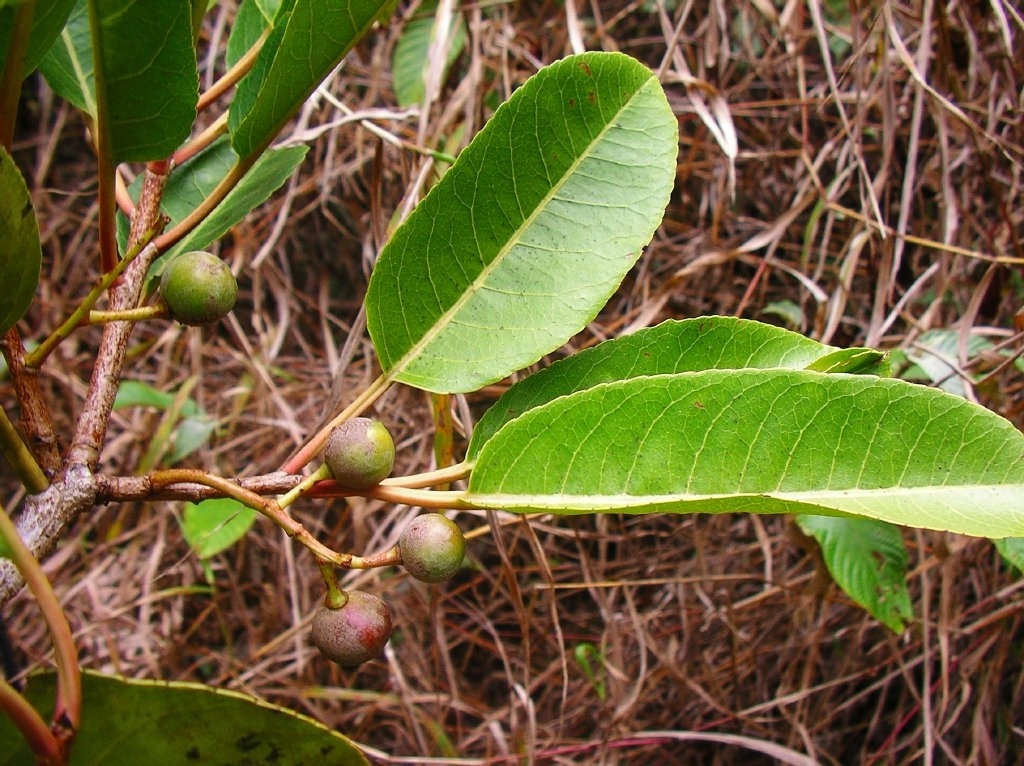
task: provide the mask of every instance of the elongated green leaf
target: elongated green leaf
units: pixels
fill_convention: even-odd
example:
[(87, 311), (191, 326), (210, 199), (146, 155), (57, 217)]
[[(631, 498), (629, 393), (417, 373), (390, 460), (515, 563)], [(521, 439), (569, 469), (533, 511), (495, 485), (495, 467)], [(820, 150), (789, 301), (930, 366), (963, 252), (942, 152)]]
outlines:
[(0, 334), (4, 333), (18, 321), (31, 304), (39, 278), (42, 257), (38, 224), (27, 185), (12, 158), (4, 148), (0, 145), (0, 272), (3, 276), (4, 285), (0, 293)]
[[(28, 48), (24, 65), (24, 76), (35, 70), (62, 30), (75, 3), (75, 0), (36, 0), (32, 21)], [(0, 63), (6, 58), (14, 16), (14, 3), (0, 7)]]
[(470, 391), (528, 365), (562, 344), (589, 322), (612, 294), (659, 224), (673, 184), (678, 132), (676, 121), (655, 75), (641, 64), (622, 54), (592, 53), (567, 58), (538, 72), (501, 107), (385, 246), (372, 275), (366, 297), (367, 325), (383, 368), (393, 379), (436, 392)]
[(871, 519), (828, 517), (803, 514), (795, 519), (803, 532), (818, 541), (827, 568), (835, 581), (845, 593), (877, 619), (895, 632), (901, 632), (913, 616), (913, 606), (905, 581), (908, 559), (899, 526)]
[(234, 19), (225, 52), (225, 60), (227, 65), (231, 67), (248, 52), (271, 22), (272, 16), (265, 16), (257, 0), (244, 0), (239, 6)]
[[(170, 255), (188, 250), (205, 249), (243, 219), (255, 208), (262, 203), (288, 179), (302, 161), (309, 148), (305, 146), (292, 146), (265, 151), (239, 183), (211, 213), (204, 221), (161, 257), (160, 263), (170, 262)], [(176, 170), (169, 178), (162, 201), (162, 210), (174, 225), (186, 217), (200, 204), (238, 160), (226, 139), (221, 139), (201, 154)], [(119, 220), (122, 247), (127, 237), (127, 220), (122, 216)], [(134, 198), (137, 193), (138, 182), (131, 191)]]
[(190, 0), (162, 0), (158, 3), (127, 3), (122, 0), (89, 0), (92, 35), (94, 70), (99, 78), (97, 85), (97, 118), (109, 138), (112, 155), (116, 161), (145, 161), (164, 158), (172, 153), (188, 135), (195, 120), (199, 86), (192, 26), (192, 5)]
[[(180, 766), (184, 764), (271, 764), (275, 766), (305, 766), (309, 764), (332, 764), (338, 766), (368, 766), (368, 762), (354, 742), (309, 718), (240, 693), (197, 684), (134, 680), (88, 672), (83, 674), (83, 723), (72, 748), (72, 766), (119, 766), (139, 763), (148, 766)], [(0, 716), (0, 766), (22, 766), (36, 762), (8, 716)], [(32, 676), (25, 694), (29, 701), (49, 719), (55, 693), (55, 676), (49, 673)]]
[(644, 377), (601, 385), (540, 405), (502, 427), (482, 448), (470, 478), (467, 503), (474, 506), (563, 513), (614, 512), (748, 512), (862, 516), (896, 523), (990, 537), (1024, 536), (1024, 436), (1013, 425), (988, 410), (940, 391), (892, 379), (774, 369), (709, 371)]
[(229, 111), (229, 131), (233, 147), (240, 157), (248, 157), (269, 144), (304, 101), (369, 29), (386, 0), (283, 0), (274, 17), (274, 28), (264, 43), (252, 69), (239, 84)]
[[(611, 339), (559, 361), (512, 386), (476, 424), (467, 454), (468, 459), (475, 458), (483, 444), (505, 423), (546, 402), (599, 384), (641, 376), (711, 369), (779, 368), (802, 369), (839, 351), (831, 347), (784, 329), (754, 321), (730, 317), (711, 316), (681, 320), (670, 320), (627, 336)], [(850, 349), (876, 356), (880, 353), (867, 349)]]
[(71, 12), (64, 28), (40, 63), (40, 69), (52, 89), (64, 99), (94, 119), (97, 113), (91, 36), (88, 13), (87, 0), (78, 0)]

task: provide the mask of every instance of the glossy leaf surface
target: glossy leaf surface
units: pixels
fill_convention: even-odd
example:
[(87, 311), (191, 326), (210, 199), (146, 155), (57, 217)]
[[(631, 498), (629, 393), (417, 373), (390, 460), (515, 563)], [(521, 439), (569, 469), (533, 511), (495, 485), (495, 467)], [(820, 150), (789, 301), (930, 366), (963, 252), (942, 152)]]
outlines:
[[(369, 766), (365, 756), (351, 741), (304, 716), (239, 693), (196, 684), (131, 680), (88, 672), (83, 675), (83, 722), (72, 749), (71, 766), (180, 766), (184, 764), (273, 764), (277, 766), (304, 766), (308, 764), (336, 764), (340, 766)], [(0, 766), (21, 766), (35, 762), (7, 716), (0, 716)], [(42, 674), (31, 677), (26, 696), (48, 718), (54, 702), (54, 675)]]
[(97, 117), (109, 137), (111, 151), (116, 161), (147, 161), (168, 157), (189, 134), (195, 118), (199, 87), (192, 27), (192, 3), (188, 0), (162, 0), (158, 3), (126, 3), (121, 0), (89, 0), (94, 69), (97, 79)]
[(474, 506), (563, 513), (610, 512), (748, 512), (862, 516), (897, 523), (987, 537), (1024, 536), (1024, 434), (992, 412), (943, 392), (892, 379), (774, 369), (711, 371), (642, 377), (601, 385), (548, 402), (507, 423), (482, 448), (470, 478), (467, 502)]
[(316, 87), (327, 77), (351, 48), (370, 29), (385, 0), (284, 0), (275, 12), (273, 28), (262, 47), (252, 70), (240, 82), (229, 111), (229, 131), (233, 148), (240, 157), (246, 158), (268, 145)]
[(391, 238), (373, 271), (366, 298), (367, 325), (384, 371), (395, 380), (440, 393), (472, 390), (528, 365), (565, 342), (596, 315), (638, 257), (659, 224), (673, 184), (678, 135), (677, 121), (653, 72), (621, 53), (589, 53), (565, 59), (541, 70), (510, 97)]
[[(514, 385), (487, 411), (474, 428), (467, 458), (475, 458), (484, 443), (505, 423), (546, 402), (600, 384), (642, 376), (714, 369), (775, 368), (803, 369), (838, 350), (790, 331), (755, 321), (729, 317), (710, 316), (683, 320), (670, 320), (632, 334), (612, 339), (558, 361)], [(862, 349), (876, 356), (878, 352)]]

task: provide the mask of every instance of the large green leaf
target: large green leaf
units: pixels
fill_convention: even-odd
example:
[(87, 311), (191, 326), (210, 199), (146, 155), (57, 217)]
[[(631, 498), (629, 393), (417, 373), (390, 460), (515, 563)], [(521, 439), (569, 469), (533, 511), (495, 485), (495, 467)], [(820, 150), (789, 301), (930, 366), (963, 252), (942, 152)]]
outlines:
[(94, 119), (97, 113), (91, 39), (87, 0), (78, 0), (70, 14), (66, 24), (59, 36), (40, 63), (40, 68), (51, 88), (61, 97)]
[[(28, 47), (24, 64), (24, 75), (26, 76), (38, 67), (41, 61), (61, 32), (75, 3), (75, 0), (36, 0), (32, 20)], [(14, 3), (0, 7), (0, 63), (6, 58), (15, 12)]]
[[(161, 258), (161, 262), (169, 262), (168, 256), (182, 251), (207, 248), (262, 203), (289, 178), (309, 150), (307, 146), (292, 146), (265, 151), (239, 183), (204, 220)], [(161, 204), (172, 225), (178, 223), (193, 211), (211, 192), (238, 160), (227, 139), (223, 137), (198, 156), (179, 168), (171, 175), (165, 188)], [(123, 244), (127, 238), (128, 228), (127, 218), (121, 216), (118, 223)], [(130, 190), (134, 198), (138, 194), (139, 181)]]
[[(184, 764), (273, 764), (277, 766), (304, 766), (308, 764), (334, 764), (338, 766), (368, 766), (368, 761), (354, 743), (309, 718), (239, 693), (196, 684), (138, 681), (86, 672), (83, 676), (83, 722), (72, 749), (71, 766), (180, 766)], [(0, 717), (0, 766), (23, 766), (34, 762), (32, 755), (6, 715)], [(25, 697), (48, 718), (52, 710), (55, 688), (53, 673), (32, 676)]]
[(790, 331), (755, 321), (731, 317), (710, 316), (681, 320), (670, 320), (627, 336), (611, 339), (559, 361), (514, 385), (490, 408), (475, 426), (467, 457), (473, 459), (487, 440), (505, 423), (544, 403), (598, 384), (642, 376), (709, 369), (780, 368), (802, 369), (839, 353), (877, 358), (883, 355), (869, 349), (853, 349), (840, 351)]
[(274, 17), (274, 27), (264, 43), (252, 69), (239, 84), (229, 111), (229, 129), (232, 145), (240, 157), (247, 158), (268, 145), (316, 87), (327, 77), (351, 48), (369, 29), (386, 0), (283, 0)]
[(988, 410), (946, 393), (897, 380), (851, 375), (775, 369), (771, 370), (716, 370), (641, 377), (600, 385), (546, 403), (507, 423), (483, 446), (471, 474), (466, 502), (472, 506), (562, 513), (613, 512), (751, 512), (865, 516), (895, 523), (989, 537), (1024, 536), (1024, 436), (1011, 424)]
[(395, 380), (436, 392), (470, 391), (522, 368), (559, 346), (588, 323), (611, 296), (659, 224), (673, 184), (678, 135), (676, 120), (654, 73), (622, 53), (589, 53), (570, 57), (539, 71), (504, 104), (387, 243), (373, 272), (366, 297), (367, 325), (384, 371)]
[(797, 517), (797, 522), (804, 533), (814, 538), (819, 544), (825, 564), (836, 583), (855, 601), (894, 632), (901, 632), (914, 613), (906, 580), (908, 559), (900, 528), (892, 524), (872, 519), (804, 515)]
[(199, 86), (192, 25), (192, 6), (190, 0), (162, 0), (158, 3), (126, 3), (122, 0), (88, 0), (92, 33), (94, 71), (97, 76), (97, 117), (110, 141), (110, 150), (115, 161), (145, 161), (163, 158), (171, 154), (189, 134), (195, 118)]
[(18, 321), (31, 304), (39, 278), (42, 257), (38, 224), (27, 185), (12, 158), (4, 148), (0, 145), (0, 272), (3, 276), (4, 285), (0, 295), (0, 334), (4, 333)]

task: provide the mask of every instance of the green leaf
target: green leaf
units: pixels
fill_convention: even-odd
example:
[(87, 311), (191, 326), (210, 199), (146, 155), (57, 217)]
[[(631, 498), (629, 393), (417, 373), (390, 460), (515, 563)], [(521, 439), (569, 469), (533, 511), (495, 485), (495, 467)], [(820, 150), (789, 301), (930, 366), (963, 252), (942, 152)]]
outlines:
[[(75, 4), (75, 0), (36, 0), (32, 21), (28, 48), (24, 65), (24, 77), (37, 68), (46, 53), (63, 30), (71, 11)], [(16, 3), (11, 3), (0, 7), (0, 62), (5, 60), (10, 39)]]
[(996, 549), (1006, 563), (1016, 569), (1019, 573), (1024, 574), (1024, 537), (1009, 537), (1007, 538), (997, 539), (993, 541)]
[(890, 371), (887, 353), (866, 348), (848, 348), (833, 351), (807, 365), (806, 369), (819, 372), (830, 373), (867, 374), (889, 377)]
[(528, 365), (564, 343), (590, 321), (611, 296), (659, 224), (673, 184), (678, 136), (677, 122), (654, 73), (622, 53), (589, 53), (570, 57), (539, 71), (502, 106), (387, 243), (373, 272), (365, 299), (368, 329), (384, 371), (393, 379), (438, 393), (470, 391)]
[[(127, 766), (134, 763), (149, 766), (179, 766), (186, 764), (273, 764), (277, 766), (301, 766), (307, 764), (332, 764), (338, 766), (369, 766), (366, 758), (352, 741), (305, 716), (240, 693), (197, 684), (134, 680), (88, 672), (83, 673), (83, 722), (72, 749), (71, 766)], [(0, 766), (21, 766), (35, 762), (33, 756), (7, 716), (0, 716)], [(56, 688), (54, 673), (31, 675), (25, 697), (49, 720)]]
[[(515, 384), (487, 411), (474, 428), (466, 458), (473, 460), (483, 445), (501, 426), (532, 408), (557, 398), (600, 384), (642, 376), (710, 369), (780, 368), (803, 369), (839, 350), (790, 331), (751, 320), (729, 317), (709, 316), (682, 320), (670, 320), (627, 336), (611, 339), (561, 360)], [(850, 349), (877, 354), (867, 349)]]
[(218, 498), (203, 501), (197, 504), (186, 503), (183, 511), (182, 528), (186, 540), (200, 558), (209, 558), (225, 550), (243, 537), (251, 527), (256, 516), (256, 511), (231, 498)]
[(192, 26), (192, 6), (190, 0), (163, 0), (158, 3), (126, 3), (122, 0), (89, 0), (94, 68), (97, 75), (97, 118), (109, 138), (112, 155), (116, 161), (146, 161), (167, 157), (187, 138), (195, 119), (199, 85)]
[(796, 520), (802, 531), (816, 540), (820, 546), (827, 569), (842, 590), (877, 619), (895, 632), (900, 633), (913, 617), (913, 606), (905, 581), (908, 559), (899, 526), (870, 519), (846, 518), (805, 515), (798, 516)]
[(254, 0), (243, 0), (236, 13), (228, 40), (225, 53), (225, 61), (228, 67), (232, 67), (251, 49), (265, 29), (269, 26), (272, 16), (264, 16), (259, 3)]
[[(200, 225), (196, 227), (165, 255), (191, 250), (204, 249), (224, 235), (228, 230), (246, 217), (250, 212), (268, 199), (292, 174), (306, 155), (308, 147), (303, 145), (280, 148), (265, 151), (237, 185)], [(165, 206), (173, 218), (178, 211), (178, 203), (183, 200), (177, 194), (189, 187), (186, 195), (197, 195), (192, 199), (197, 199), (206, 182), (214, 181), (215, 176), (207, 174), (211, 167), (207, 166), (204, 170), (198, 170), (194, 175), (184, 174), (165, 196)]]
[(97, 114), (91, 34), (89, 23), (87, 0), (78, 0), (70, 14), (63, 30), (40, 63), (40, 69), (52, 89), (60, 96), (95, 120)]
[(240, 82), (229, 110), (228, 126), (233, 149), (245, 159), (267, 146), (318, 85), (328, 76), (352, 47), (370, 28), (386, 0), (283, 0), (274, 18), (274, 27), (261, 49), (253, 68)]
[(891, 379), (775, 369), (771, 370), (715, 370), (635, 378), (596, 386), (546, 403), (507, 423), (483, 446), (471, 474), (466, 503), (474, 507), (562, 513), (615, 512), (742, 512), (864, 516), (894, 523), (988, 537), (1024, 536), (1024, 434), (993, 412), (941, 391)]
[[(437, 3), (433, 2), (420, 7), (419, 13), (406, 24), (395, 46), (393, 56), (392, 75), (393, 87), (398, 104), (404, 108), (421, 103), (425, 92), (424, 74), (426, 70), (424, 63), (427, 59), (436, 23), (435, 15)], [(458, 13), (452, 21), (454, 28), (451, 32), (451, 43), (448, 48), (447, 61), (444, 70), (444, 74), (466, 46), (467, 34), (466, 26), (462, 15)]]
[[(308, 146), (292, 146), (266, 151), (243, 177), (239, 183), (211, 213), (207, 218), (160, 258), (159, 263), (167, 263), (174, 254), (189, 250), (206, 249), (267, 199), (289, 178), (308, 152)], [(190, 161), (175, 170), (168, 180), (160, 207), (174, 225), (188, 216), (209, 194), (238, 160), (226, 138), (222, 138)], [(128, 227), (127, 220), (123, 216), (119, 218), (119, 234), (122, 246), (127, 237)], [(137, 198), (140, 181), (130, 189), (132, 197)]]
[(0, 293), (0, 335), (13, 327), (31, 305), (39, 279), (42, 258), (38, 224), (27, 185), (12, 158), (4, 148), (0, 145), (0, 272), (3, 276), (4, 288)]

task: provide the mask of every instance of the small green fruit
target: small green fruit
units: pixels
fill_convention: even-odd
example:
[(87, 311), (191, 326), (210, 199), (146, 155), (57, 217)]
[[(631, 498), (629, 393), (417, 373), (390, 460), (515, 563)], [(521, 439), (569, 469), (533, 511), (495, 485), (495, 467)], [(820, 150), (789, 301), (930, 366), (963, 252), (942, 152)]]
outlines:
[(347, 604), (335, 610), (321, 604), (314, 615), (311, 628), (311, 637), (314, 644), (323, 656), (341, 666), (354, 667), (378, 656), (391, 635), (392, 619), (389, 607), (379, 597), (360, 591), (349, 591)]
[(447, 517), (437, 513), (429, 513), (414, 518), (400, 536), (399, 545), (403, 564), (412, 577), (427, 583), (435, 583), (449, 580), (462, 565), (468, 543), (459, 527)]
[(355, 418), (344, 422), (335, 428), (328, 437), (324, 450), (324, 459), (333, 478), (345, 489), (365, 489), (373, 486), (389, 476), (393, 468), (395, 457), (395, 444), (387, 428), (381, 421), (368, 418)]
[(220, 320), (233, 309), (237, 295), (237, 282), (229, 267), (219, 257), (204, 251), (189, 251), (176, 256), (166, 268), (161, 277), (160, 289), (172, 317), (184, 325), (206, 325)]

